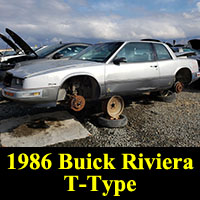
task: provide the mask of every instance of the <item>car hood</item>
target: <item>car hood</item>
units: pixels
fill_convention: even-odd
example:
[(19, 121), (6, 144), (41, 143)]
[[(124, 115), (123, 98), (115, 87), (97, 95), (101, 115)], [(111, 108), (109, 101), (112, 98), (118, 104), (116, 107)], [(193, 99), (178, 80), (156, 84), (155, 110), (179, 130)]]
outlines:
[(21, 53), (21, 49), (16, 45), (9, 39), (7, 37), (0, 33), (0, 38), (6, 43), (18, 54), (20, 51)]
[(6, 32), (10, 35), (15, 42), (15, 43), (19, 45), (22, 50), (23, 48), (24, 53), (28, 55), (32, 54), (33, 53), (37, 58), (37, 55), (33, 49), (20, 37), (14, 32), (11, 30), (7, 28), (6, 27)]
[(8, 72), (13, 74), (13, 76), (21, 78), (27, 78), (33, 76), (40, 75), (42, 74), (55, 72), (68, 69), (71, 68), (77, 67), (80, 68), (93, 66), (102, 65), (102, 63), (92, 62), (88, 61), (74, 60), (68, 60), (64, 59), (58, 60), (51, 60), (43, 59), (35, 62), (31, 62), (33, 63), (28, 65), (22, 66), (18, 65), (13, 69), (8, 71)]
[(11, 59), (13, 60), (21, 57), (25, 57), (27, 55), (23, 54), (18, 54), (16, 55), (6, 56), (2, 56), (0, 59), (1, 62), (10, 62), (10, 58)]

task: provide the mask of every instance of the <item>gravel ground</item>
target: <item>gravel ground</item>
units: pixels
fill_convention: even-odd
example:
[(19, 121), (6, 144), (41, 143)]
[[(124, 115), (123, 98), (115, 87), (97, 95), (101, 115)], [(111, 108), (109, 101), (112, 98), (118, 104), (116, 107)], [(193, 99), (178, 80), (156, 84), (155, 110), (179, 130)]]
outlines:
[[(75, 115), (80, 121), (89, 131), (92, 135), (87, 138), (55, 145), (57, 147), (61, 146), (64, 147), (169, 147), (173, 146), (180, 147), (200, 147), (200, 90), (188, 89), (180, 94), (178, 94), (175, 101), (171, 103), (162, 102), (147, 95), (142, 95), (135, 97), (125, 99), (126, 106), (124, 113), (128, 119), (128, 125), (123, 128), (107, 128), (99, 127), (96, 122), (98, 108), (98, 104), (93, 105), (84, 112)], [(41, 112), (51, 112), (54, 110), (58, 110), (62, 111), (63, 107), (59, 107), (51, 109), (34, 109), (30, 107), (26, 107), (20, 106), (13, 102), (9, 102), (4, 100), (5, 101), (0, 101), (0, 120), (7, 119), (14, 116), (16, 117), (26, 115), (30, 115)]]

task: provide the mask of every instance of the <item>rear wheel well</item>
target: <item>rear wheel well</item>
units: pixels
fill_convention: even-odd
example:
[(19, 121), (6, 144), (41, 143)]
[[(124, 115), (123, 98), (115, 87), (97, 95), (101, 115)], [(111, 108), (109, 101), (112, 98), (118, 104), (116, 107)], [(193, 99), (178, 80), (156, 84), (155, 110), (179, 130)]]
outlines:
[(180, 82), (184, 84), (184, 85), (188, 85), (192, 80), (192, 76), (191, 71), (187, 68), (182, 68), (184, 69), (180, 69), (176, 74), (175, 78), (175, 82), (179, 81)]
[(70, 95), (78, 95), (82, 96), (87, 100), (97, 99), (100, 95), (100, 87), (98, 83), (93, 77), (86, 75), (81, 75), (79, 76), (75, 76), (65, 80), (60, 89), (58, 95), (58, 101), (66, 100)]

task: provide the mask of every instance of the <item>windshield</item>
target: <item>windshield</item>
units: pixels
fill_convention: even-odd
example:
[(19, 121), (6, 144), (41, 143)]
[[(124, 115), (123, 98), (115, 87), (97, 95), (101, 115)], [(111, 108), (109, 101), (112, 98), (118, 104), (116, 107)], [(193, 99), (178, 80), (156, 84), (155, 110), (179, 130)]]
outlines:
[(16, 52), (14, 51), (6, 51), (1, 55), (6, 56), (16, 55)]
[(175, 52), (195, 52), (198, 56), (200, 54), (200, 50), (193, 49), (188, 47), (179, 47), (181, 48), (177, 47), (172, 47), (172, 50)]
[(85, 50), (84, 50), (79, 54), (77, 56), (73, 57), (73, 59), (80, 60), (90, 61), (99, 62), (106, 62), (113, 54), (123, 43), (124, 42), (111, 42), (109, 43), (103, 43), (94, 45), (90, 47)]
[(58, 44), (54, 45), (48, 46), (44, 48), (42, 48), (36, 51), (36, 55), (37, 54), (39, 58), (43, 58), (47, 56), (55, 51), (60, 48), (64, 46), (63, 44)]

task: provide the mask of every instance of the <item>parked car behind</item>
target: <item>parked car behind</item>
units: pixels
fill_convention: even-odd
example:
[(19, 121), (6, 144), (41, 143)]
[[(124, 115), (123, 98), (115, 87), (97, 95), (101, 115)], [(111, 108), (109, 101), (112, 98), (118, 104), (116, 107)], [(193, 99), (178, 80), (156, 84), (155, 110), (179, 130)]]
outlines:
[(186, 57), (197, 60), (199, 67), (199, 71), (200, 69), (200, 50), (189, 48), (191, 47), (185, 46), (174, 46), (176, 47), (171, 47), (171, 48), (177, 57)]
[[(2, 91), (3, 96), (9, 99), (21, 102), (47, 106), (54, 106), (60, 102), (64, 102), (70, 105), (71, 109), (78, 111), (82, 110), (85, 105), (85, 101), (101, 99), (106, 99), (115, 95), (134, 95), (135, 93), (152, 92), (158, 92), (164, 96), (169, 96), (175, 92), (178, 93), (182, 91), (184, 85), (188, 85), (200, 77), (197, 61), (190, 59), (178, 59), (168, 45), (157, 42), (142, 42), (122, 41), (120, 42), (112, 42), (96, 44), (84, 50), (78, 55), (67, 61), (63, 59), (57, 60), (45, 60), (14, 69), (8, 71), (4, 81), (4, 87)], [(114, 102), (110, 107), (115, 109)]]
[(0, 80), (2, 80), (5, 75), (5, 72), (10, 69), (14, 68), (16, 64), (17, 63), (29, 60), (44, 59), (56, 59), (65, 58), (67, 59), (72, 57), (81, 51), (91, 45), (87, 43), (60, 43), (48, 46), (44, 47), (46, 48), (41, 48), (35, 51), (21, 38), (15, 33), (9, 29), (6, 29), (6, 31), (13, 39), (18, 45), (18, 46), (6, 37), (1, 34), (1, 38), (9, 45), (15, 50), (17, 55), (5, 57), (1, 57), (0, 60)]

